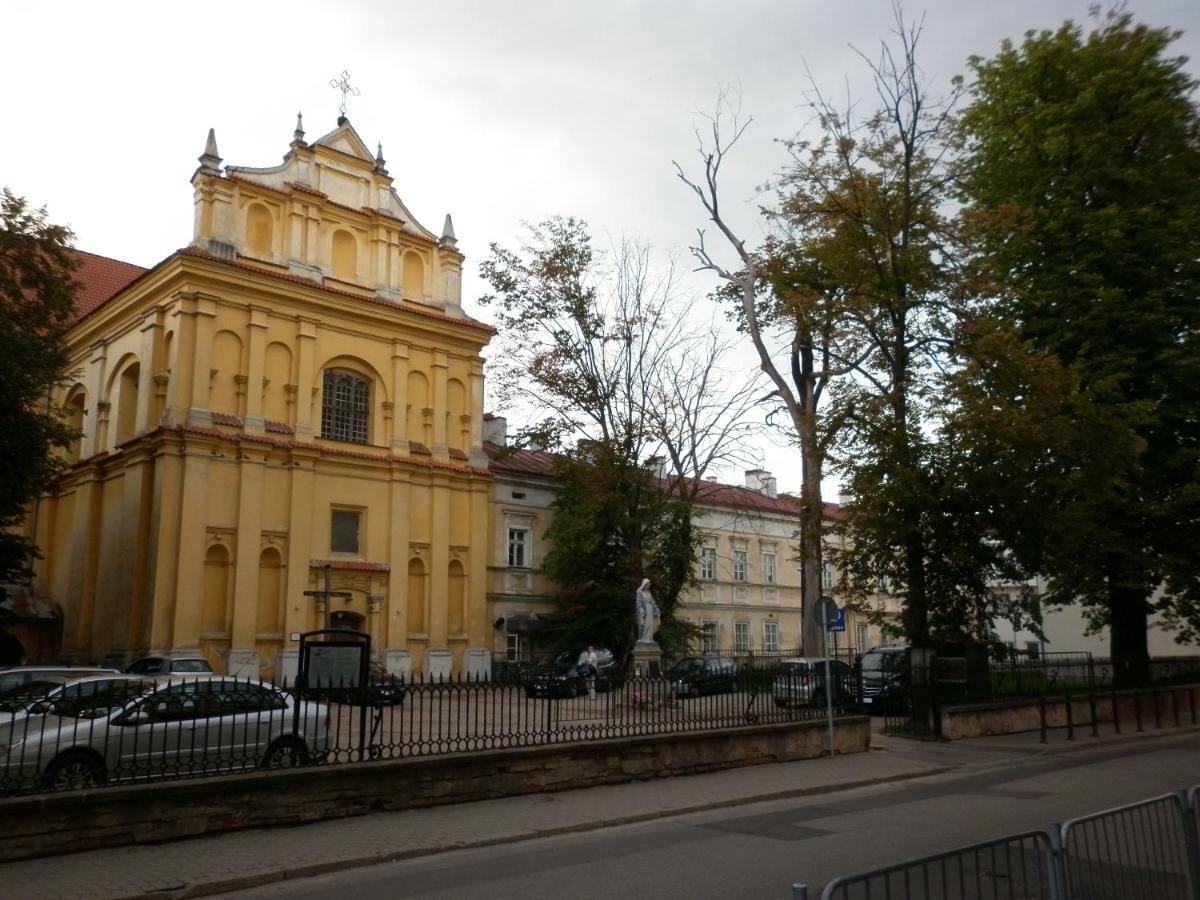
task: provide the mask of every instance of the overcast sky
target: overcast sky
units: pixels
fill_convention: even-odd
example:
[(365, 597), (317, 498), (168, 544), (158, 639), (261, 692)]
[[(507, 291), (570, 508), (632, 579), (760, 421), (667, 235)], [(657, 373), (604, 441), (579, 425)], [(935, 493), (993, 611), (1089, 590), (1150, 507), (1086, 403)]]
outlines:
[[(482, 289), (477, 267), (492, 241), (515, 246), (523, 223), (562, 213), (584, 218), (599, 236), (633, 235), (682, 258), (702, 217), (694, 199), (675, 178), (671, 161), (694, 164), (696, 114), (712, 109), (720, 87), (735, 85), (754, 124), (729, 165), (724, 193), (732, 215), (751, 239), (760, 234), (754, 188), (777, 172), (786, 158), (778, 142), (809, 125), (801, 97), (810, 73), (826, 91), (862, 97), (869, 88), (853, 46), (871, 54), (892, 26), (889, 0), (605, 0), (461, 0), (455, 1), (198, 4), (59, 1), (55, 3), (5, 3), (0, 12), (5, 44), (0, 60), (0, 182), (72, 226), (81, 249), (149, 266), (191, 241), (192, 197), (189, 179), (212, 126), (226, 165), (273, 166), (288, 149), (297, 111), (302, 111), (309, 141), (334, 128), (339, 97), (328, 81), (346, 68), (362, 94), (349, 100), (349, 118), (370, 147), (381, 141), (397, 191), (421, 223), (439, 233), (445, 212), (452, 213), (467, 268), (463, 291), (468, 312), (489, 318), (472, 300)], [(1088, 3), (1075, 0), (930, 0), (905, 4), (909, 15), (927, 17), (920, 62), (933, 86), (965, 71), (967, 56), (993, 54), (1003, 38), (1087, 17)], [(1140, 21), (1184, 30), (1175, 50), (1196, 60), (1200, 55), (1200, 1), (1138, 0), (1128, 5)], [(763, 457), (786, 490), (800, 487), (798, 453), (770, 446)], [(701, 296), (712, 284), (706, 276), (691, 283)]]

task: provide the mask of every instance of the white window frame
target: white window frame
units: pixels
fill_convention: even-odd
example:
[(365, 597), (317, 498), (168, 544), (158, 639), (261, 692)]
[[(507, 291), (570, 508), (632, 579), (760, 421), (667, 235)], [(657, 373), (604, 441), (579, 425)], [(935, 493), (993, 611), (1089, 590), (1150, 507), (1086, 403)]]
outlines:
[(739, 583), (745, 583), (748, 579), (748, 566), (747, 551), (735, 549), (732, 555), (732, 581)]
[(751, 644), (751, 624), (749, 620), (737, 620), (734, 624), (734, 651), (740, 653), (748, 653), (752, 649)]
[(779, 621), (772, 619), (768, 619), (763, 621), (763, 651), (776, 652), (780, 649), (779, 630)]
[(767, 551), (762, 554), (762, 563), (763, 583), (770, 585), (776, 584), (777, 579), (777, 559), (775, 551)]
[(834, 568), (832, 564), (828, 562), (822, 562), (822, 572), (821, 585), (823, 589), (832, 589), (835, 585)]
[(702, 546), (700, 549), (700, 580), (711, 581), (716, 580), (717, 554), (716, 548), (712, 546)]
[[(530, 528), (520, 525), (508, 524), (506, 546), (508, 568), (528, 569), (532, 568), (532, 532)], [(518, 551), (519, 561), (514, 563), (514, 550)]]
[(701, 636), (701, 655), (708, 655), (717, 653), (719, 649), (719, 622), (716, 620), (704, 620), (701, 624), (702, 633)]
[(860, 622), (856, 624), (856, 645), (855, 649), (857, 653), (862, 653), (869, 649), (868, 645), (869, 641), (869, 633), (868, 624)]

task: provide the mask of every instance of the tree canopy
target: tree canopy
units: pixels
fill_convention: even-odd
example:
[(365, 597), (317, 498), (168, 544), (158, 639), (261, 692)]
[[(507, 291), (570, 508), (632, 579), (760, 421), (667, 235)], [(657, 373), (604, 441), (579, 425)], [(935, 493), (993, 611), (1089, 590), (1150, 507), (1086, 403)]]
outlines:
[(11, 529), (20, 524), (30, 503), (51, 484), (62, 463), (50, 453), (53, 447), (67, 447), (74, 434), (51, 403), (51, 390), (61, 380), (69, 360), (64, 336), (73, 310), (76, 284), (72, 276), (77, 264), (69, 251), (70, 230), (47, 221), (45, 209), (34, 209), (6, 188), (0, 195), (0, 580), (20, 580), (27, 576), (36, 551), (33, 543)]

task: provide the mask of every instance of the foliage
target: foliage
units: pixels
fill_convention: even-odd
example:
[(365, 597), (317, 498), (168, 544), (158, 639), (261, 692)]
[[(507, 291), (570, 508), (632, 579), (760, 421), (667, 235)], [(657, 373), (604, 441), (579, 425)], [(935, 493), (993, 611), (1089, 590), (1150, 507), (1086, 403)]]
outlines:
[(1154, 602), (1182, 627), (1181, 639), (1195, 638), (1200, 621), (1195, 548), (1200, 545), (1200, 123), (1192, 96), (1196, 85), (1168, 50), (1176, 34), (1135, 24), (1127, 13), (1112, 12), (1089, 33), (1071, 22), (1052, 32), (1028, 33), (1019, 47), (1007, 41), (992, 59), (972, 59), (971, 105), (962, 116), (964, 232), (974, 250), (973, 288), (998, 299), (989, 315), (974, 322), (966, 336), (967, 364), (957, 384), (960, 432), (968, 435), (980, 490), (992, 499), (992, 522), (1022, 564), (1050, 575), (1050, 602), (1082, 601), (1094, 625), (1112, 625), (1112, 655), (1117, 660), (1145, 659), (1147, 614), (1154, 590), (1166, 580), (1167, 594)]
[(68, 364), (68, 352), (64, 337), (73, 309), (76, 284), (71, 276), (77, 264), (69, 252), (70, 230), (47, 222), (45, 209), (33, 209), (6, 188), (0, 196), (0, 530), (0, 580), (20, 580), (27, 576), (37, 548), (23, 536), (10, 530), (21, 523), (29, 503), (50, 486), (62, 463), (50, 454), (51, 448), (68, 446), (74, 435), (57, 409), (51, 407), (49, 396)]

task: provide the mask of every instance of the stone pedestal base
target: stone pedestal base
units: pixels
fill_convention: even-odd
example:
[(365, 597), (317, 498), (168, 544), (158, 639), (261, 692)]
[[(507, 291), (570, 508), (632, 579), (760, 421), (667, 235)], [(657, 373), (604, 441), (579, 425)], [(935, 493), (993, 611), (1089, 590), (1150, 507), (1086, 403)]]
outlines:
[(258, 678), (260, 674), (260, 658), (257, 650), (237, 649), (230, 649), (226, 662), (226, 675), (235, 678)]
[(483, 681), (490, 680), (491, 674), (492, 651), (487, 648), (473, 647), (466, 650), (464, 654), (464, 671), (467, 678), (474, 681)]
[(397, 678), (410, 682), (412, 674), (412, 660), (410, 651), (403, 649), (389, 649), (384, 651), (384, 666), (388, 673)]
[(426, 681), (436, 682), (449, 680), (452, 672), (453, 657), (449, 649), (429, 649), (424, 656), (424, 676)]
[(632, 674), (636, 677), (659, 677), (662, 673), (662, 649), (656, 642), (639, 642), (635, 644), (632, 654)]
[(290, 686), (295, 684), (299, 666), (299, 648), (281, 649), (278, 657), (276, 667), (276, 682), (281, 685), (285, 684)]

